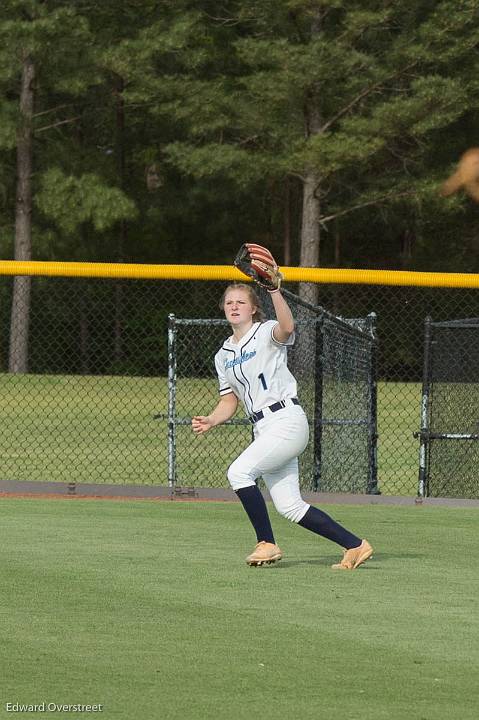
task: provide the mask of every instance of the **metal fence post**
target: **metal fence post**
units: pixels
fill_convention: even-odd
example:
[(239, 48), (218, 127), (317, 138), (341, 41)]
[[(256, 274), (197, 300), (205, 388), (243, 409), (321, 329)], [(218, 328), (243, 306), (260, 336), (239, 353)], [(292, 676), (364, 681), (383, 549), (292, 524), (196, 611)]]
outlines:
[(431, 326), (432, 318), (426, 315), (424, 327), (424, 348), (423, 375), (421, 405), (421, 428), (419, 434), (420, 441), (419, 460), (418, 496), (423, 497), (427, 496), (428, 459), (429, 445), (430, 441), (429, 436), (429, 407), (431, 364)]
[(377, 336), (376, 330), (377, 322), (377, 314), (373, 312), (367, 316), (369, 323), (369, 328), (374, 340), (371, 346), (371, 357), (368, 378), (369, 383), (368, 394), (368, 479), (367, 494), (380, 494), (378, 487), (377, 439), (378, 441), (377, 422)]
[(321, 491), (322, 455), (322, 438), (323, 416), (323, 385), (324, 363), (323, 351), (324, 337), (324, 318), (315, 319), (315, 345), (316, 359), (314, 375), (314, 413), (313, 417), (314, 435), (313, 433), (314, 443), (312, 489), (316, 491)]
[(174, 487), (176, 483), (176, 381), (177, 366), (176, 347), (176, 320), (174, 314), (169, 314), (168, 319), (168, 483), (169, 487)]

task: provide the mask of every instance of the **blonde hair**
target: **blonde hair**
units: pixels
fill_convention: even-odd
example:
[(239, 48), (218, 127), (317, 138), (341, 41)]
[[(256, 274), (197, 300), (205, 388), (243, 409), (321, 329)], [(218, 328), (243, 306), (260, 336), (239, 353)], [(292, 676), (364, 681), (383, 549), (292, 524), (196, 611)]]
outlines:
[(236, 282), (227, 286), (219, 302), (219, 306), (222, 311), (224, 311), (225, 300), (227, 293), (231, 290), (243, 290), (247, 292), (250, 301), (253, 306), (256, 307), (256, 311), (252, 317), (253, 322), (261, 322), (266, 318), (259, 298), (253, 286), (245, 283), (236, 283)]

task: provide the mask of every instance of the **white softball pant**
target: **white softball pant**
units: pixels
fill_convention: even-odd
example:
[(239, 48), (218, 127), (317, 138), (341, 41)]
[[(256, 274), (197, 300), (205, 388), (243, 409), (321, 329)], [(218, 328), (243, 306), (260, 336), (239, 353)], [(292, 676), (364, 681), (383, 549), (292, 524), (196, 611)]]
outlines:
[(292, 522), (299, 522), (310, 507), (301, 497), (299, 486), (299, 474), (298, 457), (308, 445), (309, 431), (307, 418), (301, 407), (293, 405), (284, 408), (274, 413), (266, 412), (264, 418), (254, 425), (254, 440), (229, 467), (227, 475), (232, 488), (236, 491), (242, 488), (254, 485), (257, 478), (262, 476), (277, 511)]

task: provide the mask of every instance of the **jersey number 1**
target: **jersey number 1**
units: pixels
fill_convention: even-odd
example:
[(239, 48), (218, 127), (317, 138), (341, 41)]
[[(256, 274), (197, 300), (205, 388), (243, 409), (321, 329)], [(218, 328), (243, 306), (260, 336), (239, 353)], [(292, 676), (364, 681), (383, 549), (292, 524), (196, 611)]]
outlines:
[(260, 380), (262, 384), (264, 390), (267, 390), (267, 386), (266, 381), (264, 377), (263, 373), (260, 373), (258, 377)]

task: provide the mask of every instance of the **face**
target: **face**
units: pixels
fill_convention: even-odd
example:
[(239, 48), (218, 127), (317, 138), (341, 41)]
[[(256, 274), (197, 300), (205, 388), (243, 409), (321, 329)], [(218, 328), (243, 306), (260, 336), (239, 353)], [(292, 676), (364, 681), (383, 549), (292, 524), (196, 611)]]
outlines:
[(224, 302), (224, 310), (226, 318), (231, 325), (236, 326), (252, 323), (252, 318), (256, 311), (256, 306), (252, 304), (249, 294), (245, 289), (231, 289), (226, 294)]

